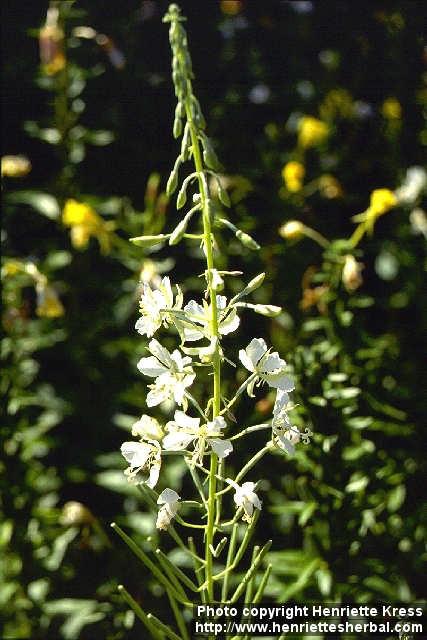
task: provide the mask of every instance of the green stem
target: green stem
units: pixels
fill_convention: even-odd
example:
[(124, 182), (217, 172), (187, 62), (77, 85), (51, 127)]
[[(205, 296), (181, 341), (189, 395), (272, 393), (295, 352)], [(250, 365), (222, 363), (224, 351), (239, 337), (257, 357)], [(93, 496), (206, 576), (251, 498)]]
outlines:
[[(270, 441), (266, 446), (255, 454), (241, 470), (237, 475), (234, 482), (238, 483), (255, 464), (267, 453), (271, 451), (272, 445)], [(234, 488), (231, 483), (229, 486), (219, 492), (217, 492), (217, 496), (222, 495)]]
[[(214, 265), (211, 222), (210, 217), (209, 198), (202, 159), (197, 129), (192, 117), (190, 99), (187, 97), (185, 105), (187, 120), (189, 126), (193, 155), (199, 186), (202, 208), (203, 230), (203, 240), (207, 266), (207, 285), (209, 294), (211, 311), (210, 326), (210, 331), (213, 338), (217, 338), (217, 345), (212, 359), (213, 375), (213, 418), (220, 414), (221, 406), (221, 365), (219, 347), (219, 337), (218, 314), (216, 294), (212, 286), (212, 276)], [(209, 480), (209, 491), (207, 507), (207, 523), (205, 541), (205, 579), (209, 601), (213, 601), (214, 595), (212, 572), (213, 563), (211, 549), (213, 542), (215, 530), (215, 512), (216, 476), (218, 460), (216, 455), (211, 452), (211, 460)], [(192, 95), (191, 81), (189, 79), (187, 96)]]

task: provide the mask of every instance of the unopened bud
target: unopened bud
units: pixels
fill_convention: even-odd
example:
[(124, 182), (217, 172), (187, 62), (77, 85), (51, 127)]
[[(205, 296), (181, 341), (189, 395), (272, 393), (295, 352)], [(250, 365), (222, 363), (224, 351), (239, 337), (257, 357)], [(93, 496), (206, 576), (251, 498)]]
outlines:
[(361, 272), (364, 267), (362, 263), (357, 262), (355, 258), (351, 254), (345, 255), (345, 261), (342, 273), (342, 281), (347, 291), (352, 292), (359, 288), (363, 282)]
[(279, 233), (283, 238), (288, 239), (300, 239), (304, 234), (304, 225), (300, 221), (296, 220), (291, 220), (280, 227)]
[(211, 272), (212, 277), (211, 284), (212, 288), (215, 292), (222, 291), (224, 287), (224, 281), (216, 269), (213, 269)]
[(267, 317), (276, 317), (281, 313), (282, 309), (280, 306), (271, 305), (255, 304), (253, 308), (255, 312)]
[(177, 198), (176, 205), (177, 209), (181, 209), (185, 204), (187, 199), (186, 190), (186, 184), (184, 183), (179, 192)]
[(167, 240), (169, 236), (164, 234), (157, 235), (145, 236), (134, 237), (129, 239), (132, 243), (138, 246), (145, 247), (149, 247), (158, 244)]
[(237, 230), (235, 235), (245, 247), (246, 247), (253, 250), (258, 250), (260, 249), (260, 245), (248, 234), (240, 230)]
[(87, 524), (93, 521), (93, 516), (89, 510), (82, 503), (75, 501), (69, 501), (64, 504), (60, 518), (61, 524), (68, 526), (84, 524)]
[(230, 207), (231, 205), (230, 199), (228, 194), (226, 190), (222, 187), (220, 180), (217, 181), (218, 187), (218, 195), (219, 199), (221, 202), (225, 207)]
[(14, 178), (26, 176), (31, 170), (31, 163), (27, 157), (20, 155), (12, 156), (14, 155), (6, 155), (1, 158), (1, 175)]
[(175, 192), (178, 185), (178, 172), (176, 167), (175, 166), (169, 177), (166, 188), (166, 193), (169, 197)]
[(169, 239), (169, 245), (174, 245), (178, 244), (186, 232), (188, 222), (185, 217), (177, 226), (172, 233)]
[(177, 117), (175, 117), (173, 127), (173, 135), (175, 139), (179, 138), (182, 132), (182, 122), (181, 118)]

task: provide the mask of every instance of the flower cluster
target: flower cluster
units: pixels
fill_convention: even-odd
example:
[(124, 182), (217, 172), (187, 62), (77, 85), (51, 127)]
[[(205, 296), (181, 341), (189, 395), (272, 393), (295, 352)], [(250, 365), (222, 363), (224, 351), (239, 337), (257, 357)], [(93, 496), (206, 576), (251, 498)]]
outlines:
[[(169, 277), (164, 277), (156, 289), (144, 282), (140, 303), (140, 316), (135, 325), (137, 332), (151, 339), (147, 347), (150, 355), (139, 360), (137, 367), (140, 372), (155, 381), (148, 385), (149, 391), (146, 397), (147, 407), (154, 407), (166, 401), (175, 403), (180, 409), (175, 410), (174, 417), (163, 426), (153, 417), (145, 414), (132, 426), (132, 435), (139, 438), (138, 442), (124, 442), (120, 451), (129, 465), (125, 472), (129, 482), (154, 488), (159, 479), (163, 452), (184, 454), (190, 465), (203, 467), (205, 456), (213, 453), (221, 461), (233, 452), (233, 443), (223, 435), (229, 426), (222, 415), (217, 415), (210, 420), (205, 417), (193, 417), (188, 414), (189, 403), (199, 407), (188, 391), (196, 377), (193, 358), (185, 354), (189, 352), (202, 363), (206, 362), (207, 354), (215, 340), (210, 319), (212, 314), (211, 305), (204, 299), (200, 305), (194, 298), (184, 305), (182, 292), (177, 285), (175, 296)], [(275, 352), (270, 350), (263, 338), (253, 338), (246, 348), (239, 351), (240, 362), (250, 374), (243, 385), (249, 396), (253, 397), (255, 387), (266, 384), (277, 392), (271, 423), (273, 445), (292, 455), (297, 444), (301, 439), (301, 433), (291, 422), (289, 416), (289, 393), (294, 390), (294, 383), (287, 373), (287, 363)], [(239, 327), (240, 319), (237, 313), (238, 299), (247, 294), (243, 293), (229, 302), (225, 296), (216, 295), (217, 327), (219, 336), (228, 335)], [(243, 507), (245, 519), (249, 520), (254, 508), (261, 509), (261, 502), (253, 491), (255, 484), (248, 481), (241, 486), (232, 480), (235, 491), (235, 504)], [(157, 524), (160, 529), (164, 529), (176, 513), (178, 506), (178, 494), (167, 488), (161, 495), (162, 499)], [(180, 349), (169, 351), (153, 336), (159, 329), (174, 325), (181, 340)], [(210, 346), (191, 348), (184, 345), (206, 339)], [(247, 288), (248, 293), (263, 280), (263, 276), (253, 280)]]

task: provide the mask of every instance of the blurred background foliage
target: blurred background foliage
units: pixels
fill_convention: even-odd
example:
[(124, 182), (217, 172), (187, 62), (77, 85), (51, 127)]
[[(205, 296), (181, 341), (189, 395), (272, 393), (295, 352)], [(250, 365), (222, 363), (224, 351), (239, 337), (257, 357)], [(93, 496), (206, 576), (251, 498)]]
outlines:
[[(285, 309), (276, 319), (247, 314), (235, 342), (227, 340), (232, 358), (248, 336), (266, 335), (287, 359), (296, 377), (299, 403), (294, 412), (298, 424), (315, 432), (309, 446), (301, 445), (293, 458), (277, 454), (260, 468), (265, 500), (259, 531), (273, 538), (273, 573), (267, 596), (276, 601), (411, 602), (423, 596), (426, 518), (424, 494), (425, 458), (421, 428), (424, 411), (422, 338), (427, 317), (423, 291), (427, 229), (425, 207), (425, 51), (421, 32), (426, 9), (423, 1), (343, 2), (212, 0), (202, 5), (187, 0), (180, 2), (188, 24), (198, 94), (224, 168), (224, 179), (233, 204), (231, 222), (257, 238), (262, 250), (253, 253), (221, 229), (218, 239), (223, 267), (243, 270), (247, 280), (263, 269), (268, 277), (255, 302), (278, 304)], [(161, 590), (110, 533), (109, 523), (116, 519), (142, 546), (153, 533), (153, 519), (134, 488), (125, 483), (119, 447), (133, 421), (145, 411), (145, 385), (134, 368), (147, 344), (134, 330), (140, 281), (156, 284), (166, 272), (187, 291), (201, 291), (199, 250), (188, 246), (192, 261), (183, 256), (183, 246), (143, 250), (126, 242), (128, 237), (170, 230), (179, 218), (163, 191), (177, 149), (171, 133), (174, 107), (167, 33), (161, 21), (167, 1), (127, 0), (106, 5), (99, 0), (21, 5), (7, 0), (2, 6), (3, 56), (3, 299), (1, 464), (0, 601), (5, 638), (129, 638), (134, 619), (115, 591), (121, 581), (150, 610), (161, 613)], [(244, 400), (235, 413), (240, 425), (256, 424), (271, 412), (273, 399), (263, 391), (254, 405)], [(180, 461), (168, 464), (163, 482), (178, 489), (187, 483)], [(228, 386), (235, 389), (244, 372), (228, 369)], [(181, 552), (169, 547), (175, 563), (186, 561)], [(255, 433), (246, 447), (262, 445), (262, 437)], [(238, 277), (229, 282), (234, 293), (244, 286)]]

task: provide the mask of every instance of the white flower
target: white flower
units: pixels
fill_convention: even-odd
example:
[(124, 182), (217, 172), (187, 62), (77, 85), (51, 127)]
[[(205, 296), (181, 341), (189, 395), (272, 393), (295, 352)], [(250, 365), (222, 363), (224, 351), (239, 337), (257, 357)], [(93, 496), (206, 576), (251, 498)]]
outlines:
[(395, 194), (400, 203), (410, 204), (416, 201), (421, 193), (424, 189), (427, 183), (427, 173), (424, 168), (418, 166), (414, 166), (407, 169), (405, 178), (402, 184), (395, 192)]
[(345, 256), (345, 260), (342, 272), (342, 281), (345, 287), (350, 293), (354, 291), (362, 285), (363, 279), (361, 275), (364, 265), (356, 260), (350, 253)]
[(161, 440), (163, 436), (163, 431), (161, 426), (155, 418), (145, 414), (140, 417), (140, 419), (133, 424), (132, 429), (132, 436), (139, 436), (143, 440)]
[(143, 288), (143, 292), (140, 299), (140, 310), (141, 316), (137, 321), (134, 328), (142, 335), (147, 335), (147, 337), (152, 337), (162, 324), (167, 327), (170, 322), (170, 316), (166, 313), (161, 313), (166, 310), (175, 308), (180, 309), (182, 305), (182, 295), (180, 290), (177, 286), (178, 292), (175, 304), (171, 285), (168, 277), (164, 277), (161, 282), (158, 289), (152, 290), (149, 284), (144, 283)]
[(252, 482), (246, 482), (239, 486), (236, 482), (231, 482), (235, 489), (234, 500), (237, 506), (243, 508), (244, 512), (243, 520), (250, 522), (253, 513), (254, 507), (261, 510), (262, 504), (254, 490), (256, 484)]
[(288, 413), (289, 396), (287, 392), (280, 389), (277, 390), (276, 398), (273, 410), (273, 418), (272, 423), (273, 429), (277, 428), (278, 429), (291, 426), (290, 419)]
[(256, 382), (266, 382), (272, 387), (288, 392), (294, 390), (294, 384), (291, 378), (285, 374), (286, 362), (280, 358), (278, 352), (270, 352), (265, 342), (262, 338), (254, 338), (249, 344), (246, 349), (239, 350), (239, 358), (243, 365), (252, 373), (256, 373), (256, 377), (253, 382), (249, 384), (247, 390), (249, 395), (253, 395), (253, 389)]
[(302, 440), (307, 443), (311, 434), (307, 428), (304, 434), (292, 423), (288, 414), (289, 397), (287, 392), (279, 389), (277, 392), (275, 403), (273, 410), (272, 428), (274, 441), (277, 446), (292, 456), (295, 452), (295, 445)]
[(222, 431), (227, 425), (223, 417), (217, 416), (214, 420), (200, 426), (200, 418), (192, 418), (188, 416), (182, 411), (177, 410), (174, 416), (174, 420), (167, 423), (166, 426), (168, 433), (163, 440), (163, 448), (166, 450), (180, 450), (185, 449), (192, 443), (194, 443), (194, 453), (192, 457), (193, 462), (198, 461), (202, 463), (206, 445), (209, 445), (219, 458), (223, 458), (229, 455), (233, 449), (231, 442), (222, 438)]
[(121, 447), (121, 453), (129, 464), (129, 466), (124, 472), (130, 482), (134, 484), (140, 484), (144, 483), (153, 488), (157, 483), (159, 476), (161, 464), (161, 448), (157, 441), (150, 440), (146, 442), (124, 442)]
[[(209, 339), (212, 337), (211, 324), (211, 308), (205, 300), (202, 306), (194, 300), (191, 300), (183, 307), (187, 317), (193, 324), (200, 325), (200, 330), (193, 326), (183, 326), (183, 333), (185, 341), (196, 341), (205, 337)], [(221, 335), (226, 335), (236, 330), (240, 323), (235, 307), (227, 308), (227, 299), (223, 296), (218, 295), (216, 298), (218, 313), (218, 330)]]
[(158, 512), (156, 524), (156, 528), (160, 530), (166, 530), (168, 527), (172, 519), (176, 515), (178, 508), (178, 501), (180, 500), (180, 496), (173, 490), (167, 487), (159, 496), (157, 500), (157, 504), (162, 505)]
[(147, 407), (155, 406), (168, 399), (173, 398), (178, 405), (182, 406), (185, 402), (185, 389), (193, 383), (195, 375), (191, 366), (192, 361), (190, 357), (184, 356), (176, 349), (171, 353), (166, 349), (156, 340), (152, 339), (149, 344), (148, 349), (153, 355), (146, 358), (141, 358), (137, 365), (138, 370), (145, 375), (156, 378), (154, 384), (149, 385), (150, 391), (147, 396)]

